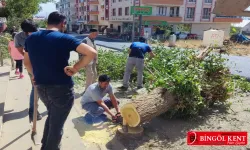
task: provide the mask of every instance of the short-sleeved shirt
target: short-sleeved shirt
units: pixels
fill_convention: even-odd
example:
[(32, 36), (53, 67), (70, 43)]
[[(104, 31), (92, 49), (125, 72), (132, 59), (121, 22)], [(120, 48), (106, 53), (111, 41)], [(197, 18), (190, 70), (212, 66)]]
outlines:
[(14, 38), (15, 47), (17, 48), (24, 47), (25, 47), (25, 41), (28, 36), (28, 35), (25, 34), (25, 32), (20, 32), (16, 34)]
[(83, 105), (87, 103), (96, 102), (99, 100), (102, 100), (106, 94), (113, 94), (113, 89), (111, 84), (109, 84), (109, 86), (105, 89), (103, 89), (99, 87), (99, 83), (93, 83), (95, 84), (91, 84), (87, 89), (83, 95), (82, 99), (81, 100), (81, 104)]
[(139, 58), (144, 59), (144, 57), (147, 52), (151, 52), (152, 51), (149, 45), (145, 43), (141, 42), (133, 42), (130, 47), (131, 51), (129, 55), (129, 57)]
[(73, 85), (73, 81), (71, 77), (67, 76), (64, 71), (64, 68), (69, 65), (68, 61), (70, 57), (70, 51), (75, 50), (81, 43), (81, 41), (69, 35), (62, 33), (58, 31), (48, 30), (43, 30), (31, 34), (26, 40), (25, 45), (25, 51), (28, 52), (31, 63), (33, 68), (33, 72), (36, 84), (45, 85)]

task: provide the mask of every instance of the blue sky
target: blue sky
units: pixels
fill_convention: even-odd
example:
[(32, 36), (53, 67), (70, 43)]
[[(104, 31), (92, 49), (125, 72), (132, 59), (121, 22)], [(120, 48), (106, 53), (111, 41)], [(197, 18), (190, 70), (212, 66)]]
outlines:
[[(45, 4), (41, 4), (40, 6), (42, 7), (42, 11), (37, 14), (36, 16), (42, 16), (46, 17), (52, 12), (56, 10), (56, 7), (54, 3), (47, 3)], [(57, 1), (59, 0), (55, 0)]]

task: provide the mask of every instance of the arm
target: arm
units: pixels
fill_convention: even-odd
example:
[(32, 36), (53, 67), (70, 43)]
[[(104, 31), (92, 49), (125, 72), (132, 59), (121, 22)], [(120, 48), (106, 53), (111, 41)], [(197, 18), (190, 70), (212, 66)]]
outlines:
[(86, 66), (95, 58), (97, 54), (96, 50), (95, 50), (91, 47), (86, 44), (83, 43), (79, 45), (76, 50), (77, 52), (85, 56), (84, 59), (82, 58), (72, 67), (77, 70), (77, 72), (82, 68)]
[(24, 48), (22, 47), (17, 47), (17, 48), (20, 53), (20, 54), (24, 56)]
[(105, 111), (106, 112), (113, 117), (114, 117), (116, 116), (112, 114), (110, 110), (105, 104), (102, 100), (98, 100), (97, 102)]
[(113, 105), (117, 112), (118, 114), (120, 111), (118, 105), (117, 99), (114, 94), (109, 94), (109, 96)]
[(30, 60), (29, 56), (27, 52), (25, 52), (24, 55), (24, 64), (29, 74), (30, 73), (33, 77), (33, 70)]
[(8, 46), (8, 50), (11, 55), (11, 49), (9, 44)]

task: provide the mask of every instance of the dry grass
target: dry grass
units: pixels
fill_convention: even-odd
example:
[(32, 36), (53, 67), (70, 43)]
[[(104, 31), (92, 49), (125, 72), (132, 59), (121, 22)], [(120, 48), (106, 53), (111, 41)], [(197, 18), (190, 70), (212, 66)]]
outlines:
[[(228, 53), (232, 55), (242, 56), (246, 56), (250, 57), (250, 46), (241, 44), (236, 44), (231, 42), (226, 48)], [(180, 48), (189, 48), (198, 49), (202, 48), (202, 40), (179, 40), (176, 42), (176, 46)], [(168, 46), (168, 42), (165, 42), (165, 45)]]

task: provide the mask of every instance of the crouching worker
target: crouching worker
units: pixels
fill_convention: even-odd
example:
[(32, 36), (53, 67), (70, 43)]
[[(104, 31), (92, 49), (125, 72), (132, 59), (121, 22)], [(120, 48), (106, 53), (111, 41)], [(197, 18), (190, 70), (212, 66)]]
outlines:
[[(107, 116), (103, 113), (105, 112), (111, 116), (112, 118), (112, 122), (115, 123), (119, 123), (120, 119), (120, 112), (118, 106), (119, 103), (113, 92), (113, 89), (111, 84), (110, 83), (110, 77), (106, 75), (100, 75), (97, 83), (94, 83), (89, 86), (82, 97), (81, 102), (82, 108), (88, 112), (85, 116), (85, 121), (90, 124), (102, 122), (107, 120)], [(111, 108), (115, 108), (117, 113), (113, 114), (110, 110)], [(110, 97), (105, 97), (106, 94), (110, 95), (108, 96)]]

